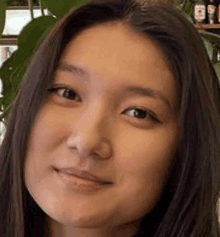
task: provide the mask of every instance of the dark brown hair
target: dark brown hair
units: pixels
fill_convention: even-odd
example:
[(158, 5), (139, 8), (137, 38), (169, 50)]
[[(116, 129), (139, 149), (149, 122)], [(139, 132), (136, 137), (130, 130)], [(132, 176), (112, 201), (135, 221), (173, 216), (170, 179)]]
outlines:
[(114, 21), (124, 22), (131, 28), (137, 32), (152, 38), (158, 44), (165, 55), (175, 77), (179, 96), (179, 137), (175, 160), (171, 170), (169, 179), (160, 200), (155, 208), (142, 219), (140, 231), (136, 236), (161, 237), (220, 237), (216, 203), (219, 197), (220, 183), (220, 91), (218, 79), (199, 34), (189, 22), (183, 17), (179, 11), (169, 4), (149, 1), (119, 0), (97, 0), (92, 1), (81, 7), (73, 10), (66, 16), (59, 21), (38, 49), (26, 73), (10, 114), (6, 133), (1, 147), (0, 160), (0, 237), (29, 237), (48, 236), (47, 227), (45, 220), (46, 215), (34, 201), (25, 187), (23, 169), (30, 132), (37, 114), (47, 95), (46, 89), (51, 82), (55, 70), (58, 64), (61, 54), (69, 41), (81, 31), (98, 24)]

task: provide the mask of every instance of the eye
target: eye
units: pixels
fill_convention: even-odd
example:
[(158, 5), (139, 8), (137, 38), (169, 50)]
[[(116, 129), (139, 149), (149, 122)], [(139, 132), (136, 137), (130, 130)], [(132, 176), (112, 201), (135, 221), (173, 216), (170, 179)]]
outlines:
[(75, 91), (68, 87), (53, 87), (46, 90), (50, 91), (48, 92), (54, 93), (58, 93), (60, 96), (65, 98), (69, 100), (81, 101), (80, 97), (79, 96)]
[(155, 122), (161, 123), (157, 118), (155, 114), (151, 111), (145, 109), (135, 108), (128, 108), (130, 109), (126, 109), (123, 113), (124, 114), (128, 114), (130, 116), (135, 117), (140, 120), (151, 120)]

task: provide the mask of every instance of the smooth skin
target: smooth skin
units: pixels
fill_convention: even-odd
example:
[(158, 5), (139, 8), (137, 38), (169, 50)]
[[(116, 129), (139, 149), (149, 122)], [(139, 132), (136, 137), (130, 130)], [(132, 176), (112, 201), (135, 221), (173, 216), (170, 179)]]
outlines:
[[(173, 161), (177, 145), (178, 127), (177, 98), (175, 81), (165, 57), (157, 44), (150, 38), (137, 33), (129, 28), (125, 23), (116, 22), (103, 24), (84, 30), (69, 42), (60, 59), (60, 66), (55, 73), (53, 87), (65, 87), (49, 93), (36, 117), (31, 133), (25, 165), (25, 182), (28, 190), (38, 205), (47, 213), (52, 237), (82, 237), (133, 236), (138, 229), (141, 218), (151, 211), (158, 202), (169, 174), (169, 168)], [(74, 166), (80, 169), (86, 169), (96, 175), (114, 182), (108, 188), (89, 194), (78, 193), (62, 183), (53, 168), (54, 167), (67, 167)], [(143, 90), (128, 90), (127, 87), (139, 87), (151, 89), (150, 93), (143, 93)]]

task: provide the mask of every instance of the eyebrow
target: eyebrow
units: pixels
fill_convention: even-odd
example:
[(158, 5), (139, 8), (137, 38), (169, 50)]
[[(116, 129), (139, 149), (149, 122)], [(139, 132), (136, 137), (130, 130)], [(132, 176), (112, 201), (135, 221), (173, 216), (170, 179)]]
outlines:
[[(172, 109), (171, 105), (169, 101), (169, 100), (164, 97), (162, 93), (158, 90), (137, 86), (130, 85), (128, 86), (123, 87), (123, 92), (121, 93), (120, 94), (126, 97), (129, 95), (127, 94), (135, 94), (140, 96), (149, 97), (156, 99), (158, 99), (163, 102), (168, 106), (171, 111)], [(58, 66), (58, 69), (66, 71), (78, 76), (82, 76), (89, 75), (89, 71), (80, 67), (81, 66), (71, 64), (66, 61), (61, 61)]]
[(141, 96), (155, 98), (153, 99), (158, 99), (165, 103), (169, 108), (171, 111), (171, 105), (169, 101), (170, 100), (168, 100), (164, 97), (160, 91), (149, 88), (147, 88), (136, 86), (125, 86), (123, 90), (124, 92), (133, 93)]
[(88, 75), (89, 73), (88, 71), (76, 65), (71, 64), (65, 61), (61, 61), (58, 66), (58, 70), (59, 69), (70, 72), (70, 73), (80, 76)]

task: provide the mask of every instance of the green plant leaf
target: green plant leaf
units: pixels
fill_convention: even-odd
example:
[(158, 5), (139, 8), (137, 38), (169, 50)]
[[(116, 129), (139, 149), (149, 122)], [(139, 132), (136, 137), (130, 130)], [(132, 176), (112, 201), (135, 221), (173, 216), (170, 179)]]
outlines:
[(25, 72), (27, 64), (28, 59), (26, 55), (20, 50), (18, 49), (12, 54), (10, 58), (6, 60), (0, 70), (0, 78), (2, 79), (3, 85), (3, 90), (2, 95), (3, 93), (3, 99), (0, 101), (2, 106), (3, 104), (4, 108), (6, 108), (11, 104), (15, 97), (23, 75)]
[(57, 17), (58, 18), (60, 18), (69, 12), (70, 9), (77, 6), (82, 5), (89, 1), (90, 0), (42, 0), (45, 4), (51, 13)]
[(206, 39), (202, 37), (202, 39), (208, 53), (210, 60), (212, 60), (213, 56), (213, 50), (214, 48), (212, 43), (211, 43)]
[(22, 49), (27, 52), (33, 51), (40, 40), (46, 36), (48, 32), (51, 28), (57, 21), (57, 19), (51, 16), (42, 16), (32, 20), (32, 21), (23, 28), (18, 38), (17, 44), (20, 49)]
[(16, 96), (20, 86), (22, 78), (26, 71), (26, 70), (31, 58), (32, 57), (20, 49), (17, 49), (11, 56), (11, 57), (6, 60), (0, 70), (0, 78), (2, 79), (3, 85), (3, 93), (2, 91), (3, 97), (0, 101), (0, 107), (4, 106), (4, 111), (2, 115), (0, 116), (0, 120), (4, 119), (3, 118), (7, 120), (7, 117), (10, 111), (11, 106)]
[[(21, 82), (22, 78), (25, 73), (29, 63), (35, 52), (36, 47), (46, 36), (49, 30), (58, 20), (53, 17), (49, 16), (44, 16), (35, 19), (25, 26), (20, 34), (18, 38), (18, 49), (12, 54), (10, 58), (5, 61), (0, 69), (0, 77), (3, 83), (3, 98), (0, 102), (0, 108), (2, 104), (4, 108), (9, 108), (15, 98)], [(8, 111), (3, 117), (8, 115), (9, 109)]]
[(180, 6), (181, 2), (181, 0), (173, 0), (174, 6), (175, 4), (178, 8)]
[(6, 0), (0, 0), (0, 37), (1, 39), (1, 35), (4, 29), (5, 21), (6, 7)]
[(190, 15), (183, 11), (181, 13), (189, 22), (193, 24), (194, 23), (193, 20)]
[(198, 31), (203, 38), (207, 40), (212, 44), (213, 44), (214, 48), (216, 46), (219, 46), (220, 48), (220, 35), (205, 31), (201, 30), (198, 30)]
[(191, 19), (194, 19), (194, 6), (196, 1), (194, 0), (186, 0), (184, 6), (183, 5), (182, 9)]

